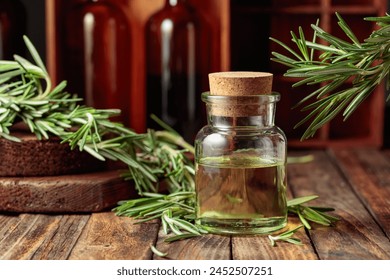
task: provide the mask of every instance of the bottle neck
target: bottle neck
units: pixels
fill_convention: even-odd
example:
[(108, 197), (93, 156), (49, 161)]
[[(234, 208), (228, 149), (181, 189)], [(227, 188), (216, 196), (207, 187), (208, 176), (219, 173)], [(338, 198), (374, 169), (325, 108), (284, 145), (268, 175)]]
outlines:
[(208, 123), (209, 125), (219, 129), (251, 130), (254, 129), (266, 129), (274, 126), (274, 122), (276, 107), (276, 103), (280, 97), (279, 93), (274, 93), (267, 95), (241, 96), (214, 96), (204, 92), (202, 95), (202, 100), (206, 102), (207, 109)]
[(222, 116), (216, 115), (212, 113), (213, 109), (211, 107), (208, 111), (208, 124), (216, 128), (224, 130), (224, 129), (245, 130), (262, 129), (266, 129), (270, 128), (274, 126), (275, 106), (269, 104), (264, 110), (263, 114), (259, 114), (252, 116)]

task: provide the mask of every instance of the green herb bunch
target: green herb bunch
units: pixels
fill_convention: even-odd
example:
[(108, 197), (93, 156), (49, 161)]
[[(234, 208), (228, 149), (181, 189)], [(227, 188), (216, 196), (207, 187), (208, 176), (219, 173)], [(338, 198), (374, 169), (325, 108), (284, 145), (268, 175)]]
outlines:
[[(339, 25), (350, 41), (346, 41), (330, 34), (319, 27), (319, 22), (311, 25), (314, 32), (312, 40), (307, 40), (300, 26), (298, 36), (292, 31), (292, 42), (298, 47), (297, 52), (284, 43), (274, 38), (270, 39), (283, 47), (288, 52), (290, 56), (274, 52), (272, 60), (285, 65), (289, 68), (284, 76), (300, 79), (292, 86), (311, 85), (319, 85), (318, 89), (305, 96), (296, 106), (304, 105), (301, 111), (308, 111), (307, 116), (298, 123), (296, 127), (308, 122), (310, 123), (301, 139), (312, 137), (318, 129), (342, 112), (345, 121), (388, 75), (390, 68), (390, 16), (365, 18), (366, 20), (375, 22), (381, 27), (371, 34), (364, 42), (360, 42), (347, 24), (340, 15), (336, 13)], [(303, 104), (313, 99), (315, 100), (307, 105)], [(315, 57), (316, 51), (320, 52), (319, 56)]]
[[(168, 195), (151, 193), (144, 193), (144, 197), (120, 202), (118, 207), (114, 209), (117, 215), (124, 216), (133, 217), (138, 220), (137, 223), (141, 223), (147, 221), (158, 218), (162, 221), (162, 227), (165, 234), (173, 233), (173, 235), (165, 239), (166, 242), (170, 242), (191, 237), (195, 237), (207, 232), (195, 225), (195, 192), (177, 191)], [(311, 223), (327, 226), (331, 226), (340, 219), (327, 213), (335, 210), (329, 207), (309, 206), (305, 204), (319, 198), (315, 195), (293, 198), (287, 202), (287, 208), (290, 215), (298, 216), (301, 223), (302, 224), (294, 229), (282, 233), (276, 236), (268, 235), (272, 246), (276, 246), (276, 241), (282, 241), (298, 245), (302, 244), (300, 240), (291, 236), (304, 226), (308, 231), (312, 229)]]
[(15, 61), (0, 61), (0, 137), (13, 141), (21, 141), (10, 133), (10, 127), (19, 122), (25, 123), (31, 132), (35, 134), (38, 139), (47, 139), (54, 136), (60, 138), (64, 144), (68, 144), (73, 149), (77, 148), (90, 154), (100, 160), (111, 160), (120, 161), (127, 165), (128, 171), (123, 174), (125, 179), (133, 180), (139, 193), (158, 191), (158, 181), (165, 180), (170, 191), (194, 189), (193, 177), (194, 171), (192, 163), (184, 154), (189, 146), (180, 136), (169, 131), (156, 131), (150, 130), (144, 134), (139, 134), (125, 127), (121, 123), (113, 122), (109, 119), (120, 113), (119, 109), (101, 110), (77, 104), (82, 100), (76, 96), (65, 91), (66, 81), (62, 82), (53, 89), (49, 75), (42, 61), (35, 48), (27, 37), (23, 37), (36, 65), (19, 56), (15, 55)]

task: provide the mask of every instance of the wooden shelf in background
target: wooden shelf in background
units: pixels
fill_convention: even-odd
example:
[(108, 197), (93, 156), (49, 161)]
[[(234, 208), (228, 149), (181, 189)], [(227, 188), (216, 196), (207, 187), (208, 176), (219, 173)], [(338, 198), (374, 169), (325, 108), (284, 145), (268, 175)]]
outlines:
[[(381, 147), (383, 142), (384, 102), (384, 89), (382, 85), (378, 86), (369, 98), (364, 101), (350, 118), (345, 121), (339, 116), (318, 130), (313, 139), (303, 141), (299, 141), (308, 124), (295, 129), (293, 127), (309, 113), (299, 111), (304, 106), (292, 109), (303, 97), (317, 89), (320, 85), (292, 87), (293, 84), (300, 80), (282, 77), (286, 70), (285, 66), (269, 60), (274, 52), (288, 55), (287, 51), (282, 47), (267, 38), (272, 37), (283, 42), (293, 49), (298, 51), (291, 39), (290, 30), (296, 33), (301, 26), (308, 40), (312, 39), (313, 31), (311, 27), (319, 18), (321, 28), (342, 39), (349, 40), (338, 25), (335, 12), (339, 12), (344, 19), (354, 32), (361, 42), (370, 35), (377, 27), (374, 23), (363, 20), (367, 16), (383, 16), (387, 9), (387, 1), (373, 0), (304, 0), (300, 1), (280, 0), (272, 0), (260, 3), (253, 1), (231, 0), (232, 7), (231, 11), (232, 25), (232, 64), (233, 70), (243, 70), (268, 71), (274, 73), (274, 84), (273, 89), (282, 95), (277, 107), (275, 123), (285, 131), (288, 139), (289, 147), (294, 148), (360, 147), (358, 146)], [(248, 29), (248, 35), (243, 35), (241, 30)], [(255, 27), (261, 24), (261, 28)]]
[[(300, 25), (309, 39), (313, 32), (310, 26), (320, 18), (320, 27), (336, 36), (344, 36), (336, 21), (335, 12), (339, 12), (351, 27), (361, 41), (367, 37), (377, 26), (370, 22), (364, 21), (364, 17), (385, 15), (387, 8), (387, 1), (375, 0), (304, 0), (300, 1), (282, 0), (257, 1), (237, 0), (189, 0), (196, 10), (211, 24), (214, 35), (212, 44), (214, 44), (214, 71), (267, 71), (275, 74), (274, 89), (282, 94), (282, 99), (278, 104), (276, 122), (286, 133), (291, 147), (300, 147), (365, 146), (382, 146), (384, 114), (384, 86), (378, 87), (362, 107), (361, 111), (344, 123), (337, 119), (321, 129), (311, 141), (298, 142), (305, 128), (293, 129), (294, 125), (306, 115), (298, 110), (290, 110), (304, 95), (312, 91), (312, 87), (291, 88), (293, 81), (280, 77), (287, 68), (271, 61), (272, 51), (285, 53), (284, 49), (269, 40), (271, 36), (292, 46), (290, 30), (297, 32)], [(145, 127), (145, 81), (144, 26), (148, 18), (163, 5), (164, 0), (134, 0), (130, 1), (120, 0), (109, 0), (116, 2), (128, 16), (132, 35), (132, 61), (129, 67), (129, 78), (131, 82), (131, 126), (137, 131), (143, 131)], [(61, 19), (65, 7), (76, 0), (46, 0), (47, 14), (47, 58), (49, 70), (57, 83), (61, 77), (59, 61), (60, 57), (59, 48)]]

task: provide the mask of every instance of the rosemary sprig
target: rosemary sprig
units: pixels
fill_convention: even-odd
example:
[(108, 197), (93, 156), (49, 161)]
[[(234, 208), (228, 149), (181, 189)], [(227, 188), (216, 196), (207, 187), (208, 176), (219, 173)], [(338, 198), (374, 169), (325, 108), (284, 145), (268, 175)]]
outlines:
[(276, 246), (276, 242), (279, 241), (287, 242), (293, 244), (298, 245), (302, 245), (302, 243), (300, 239), (293, 237), (292, 237), (299, 229), (303, 227), (303, 225), (301, 225), (291, 230), (286, 231), (276, 236), (270, 235), (268, 235), (268, 237), (270, 241), (271, 246)]
[(297, 215), (302, 223), (306, 228), (310, 230), (311, 228), (309, 221), (322, 225), (327, 226), (331, 226), (334, 222), (338, 222), (339, 218), (325, 213), (325, 212), (334, 211), (334, 209), (328, 207), (308, 206), (302, 205), (318, 198), (318, 196), (314, 195), (312, 196), (308, 196), (296, 198), (288, 201), (287, 204), (289, 213)]
[[(162, 223), (162, 227), (165, 234), (173, 233), (174, 235), (164, 240), (167, 242), (171, 242), (179, 240), (198, 236), (207, 232), (195, 224), (195, 211), (196, 199), (194, 190), (189, 192), (178, 191), (167, 195), (151, 193), (144, 193), (144, 197), (120, 202), (118, 207), (113, 209), (116, 215), (123, 216), (134, 217), (139, 223), (155, 219), (160, 219)], [(288, 209), (288, 213), (299, 217), (302, 223), (307, 229), (311, 229), (310, 222), (326, 226), (331, 226), (335, 222), (339, 220), (338, 218), (324, 213), (335, 209), (327, 207), (309, 206), (302, 205), (318, 198), (318, 196), (305, 196), (292, 199), (287, 202)], [(285, 240), (290, 238), (299, 228), (298, 228), (273, 239), (274, 241), (281, 240), (296, 244), (299, 243), (297, 239)]]
[(166, 241), (169, 242), (176, 240), (200, 235), (206, 232), (195, 225), (195, 195), (194, 191), (177, 191), (170, 194), (143, 193), (144, 197), (130, 200), (118, 202), (119, 206), (113, 209), (117, 215), (122, 216), (135, 217), (133, 218), (138, 219), (137, 223), (145, 222), (157, 218), (161, 220), (163, 230), (165, 234), (174, 233), (175, 236), (167, 239)]
[[(301, 27), (299, 29), (299, 36), (291, 32), (293, 42), (298, 48), (298, 53), (282, 42), (274, 38), (269, 38), (283, 47), (291, 56), (287, 56), (273, 51), (271, 60), (289, 67), (284, 76), (300, 79), (292, 86), (311, 85), (319, 85), (318, 89), (312, 92), (302, 99), (296, 106), (302, 105), (312, 99), (316, 99), (309, 104), (303, 106), (302, 111), (310, 111), (295, 127), (298, 127), (305, 123), (310, 122), (302, 137), (304, 139), (314, 136), (316, 131), (339, 114), (343, 114), (344, 120), (348, 119), (359, 106), (388, 75), (390, 68), (390, 16), (376, 17), (370, 17), (365, 19), (377, 23), (381, 28), (376, 30), (363, 42), (359, 42), (352, 30), (337, 12), (338, 25), (351, 41), (349, 42), (338, 38), (328, 33), (318, 26), (318, 22), (311, 25), (315, 35), (311, 41), (306, 40)], [(318, 58), (314, 58), (314, 50), (321, 53)], [(322, 39), (324, 43), (317, 42), (318, 39)], [(342, 86), (349, 82), (348, 87)]]
[(275, 241), (282, 241), (298, 245), (303, 245), (300, 239), (291, 237), (301, 228), (304, 227), (309, 230), (312, 228), (309, 221), (318, 224), (325, 226), (331, 226), (340, 219), (324, 212), (334, 211), (334, 209), (329, 207), (308, 206), (302, 205), (308, 202), (313, 201), (319, 197), (315, 195), (293, 198), (287, 202), (288, 212), (290, 214), (297, 215), (302, 223), (303, 224), (291, 230), (282, 233), (276, 236), (269, 235), (268, 237), (271, 243), (271, 246), (276, 246)]
[(77, 148), (90, 154), (100, 160), (114, 160), (123, 162), (129, 170), (122, 175), (125, 179), (134, 181), (138, 193), (158, 191), (158, 182), (162, 180), (166, 181), (170, 191), (193, 189), (194, 182), (193, 177), (194, 171), (192, 162), (184, 155), (190, 145), (174, 133), (169, 131), (160, 132), (151, 130), (143, 134), (139, 134), (125, 127), (120, 123), (112, 122), (110, 118), (120, 113), (120, 110), (112, 109), (102, 110), (80, 105), (81, 99), (76, 95), (65, 92), (66, 82), (64, 81), (52, 89), (50, 77), (38, 53), (28, 38), (24, 37), (25, 42), (34, 60), (36, 65), (19, 56), (15, 56), (15, 61), (0, 61), (0, 137), (13, 141), (21, 141), (11, 134), (10, 129), (16, 123), (23, 122), (38, 139), (47, 139), (54, 136), (60, 138), (63, 144), (67, 144), (73, 149)]

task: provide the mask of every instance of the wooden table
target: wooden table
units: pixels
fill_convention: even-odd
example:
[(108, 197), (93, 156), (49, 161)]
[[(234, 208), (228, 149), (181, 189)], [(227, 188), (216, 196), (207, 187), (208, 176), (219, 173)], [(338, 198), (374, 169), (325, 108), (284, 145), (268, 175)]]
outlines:
[[(168, 253), (168, 259), (346, 259), (390, 259), (390, 152), (367, 149), (341, 150), (313, 151), (294, 153), (295, 155), (314, 154), (314, 161), (302, 164), (289, 164), (288, 169), (289, 190), (294, 197), (315, 194), (321, 196), (315, 203), (336, 208), (335, 214), (342, 219), (333, 227), (314, 226), (310, 231), (300, 230), (297, 235), (305, 244), (301, 246), (284, 243), (278, 243), (277, 247), (271, 247), (266, 236), (231, 236), (206, 235), (169, 244), (163, 241), (165, 237), (158, 220), (136, 225), (131, 218), (117, 217), (111, 212), (89, 214), (61, 215), (27, 214), (17, 214), (1, 213), (0, 218), (0, 259), (161, 259), (150, 251), (150, 245), (155, 245), (160, 251)], [(297, 218), (289, 216), (289, 228), (298, 225)]]

